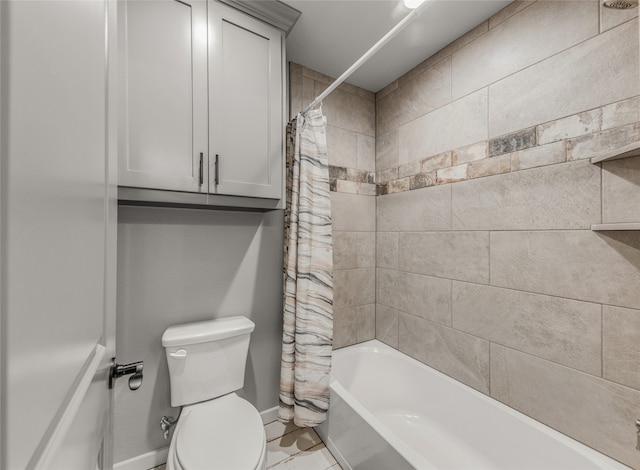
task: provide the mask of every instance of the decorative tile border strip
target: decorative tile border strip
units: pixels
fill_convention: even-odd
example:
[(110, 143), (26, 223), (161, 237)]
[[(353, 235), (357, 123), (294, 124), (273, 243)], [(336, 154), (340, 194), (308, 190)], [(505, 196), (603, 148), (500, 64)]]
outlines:
[(532, 127), (532, 128), (516, 132), (497, 138), (492, 139), (488, 141), (488, 156), (492, 157), (533, 147), (537, 145), (537, 140), (536, 127)]
[(376, 192), (378, 196), (414, 190), (441, 184), (452, 183), (483, 177), (525, 170), (531, 168), (590, 158), (640, 140), (640, 96), (629, 99), (577, 114), (458, 149), (439, 154), (376, 172)]
[(588, 158), (640, 140), (640, 100), (639, 96), (539, 125), (523, 130), (379, 171), (375, 172), (329, 165), (330, 191), (371, 196), (378, 196), (414, 190), (442, 184), (452, 183)]
[(335, 192), (375, 196), (376, 194), (375, 173), (367, 171), (342, 167), (338, 166), (329, 165), (329, 171), (330, 191)]

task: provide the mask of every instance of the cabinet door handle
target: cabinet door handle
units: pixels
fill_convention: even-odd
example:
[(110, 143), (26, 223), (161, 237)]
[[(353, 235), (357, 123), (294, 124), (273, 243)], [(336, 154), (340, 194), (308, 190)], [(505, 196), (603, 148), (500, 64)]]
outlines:
[(217, 186), (219, 183), (219, 156), (220, 155), (216, 154), (215, 159), (215, 185)]
[(199, 171), (199, 185), (202, 186), (204, 181), (204, 177), (203, 158), (203, 152), (200, 152)]

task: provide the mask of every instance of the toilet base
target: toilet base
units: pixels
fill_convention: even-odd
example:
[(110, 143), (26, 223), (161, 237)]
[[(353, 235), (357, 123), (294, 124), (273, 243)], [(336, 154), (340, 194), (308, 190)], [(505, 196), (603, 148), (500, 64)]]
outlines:
[[(266, 437), (259, 413), (250, 403), (232, 393), (209, 401), (187, 406), (183, 410), (174, 430), (167, 457), (166, 470), (201, 470), (204, 466), (209, 470), (266, 470)], [(241, 451), (245, 449), (232, 445), (237, 442), (243, 442), (248, 445), (246, 454)], [(261, 449), (258, 455), (257, 447), (261, 444)], [(181, 450), (179, 457), (178, 446)], [(202, 447), (202, 454), (198, 451)], [(226, 437), (226, 445), (223, 445)], [(239, 427), (239, 422), (243, 427)], [(211, 442), (211, 446), (206, 445)]]

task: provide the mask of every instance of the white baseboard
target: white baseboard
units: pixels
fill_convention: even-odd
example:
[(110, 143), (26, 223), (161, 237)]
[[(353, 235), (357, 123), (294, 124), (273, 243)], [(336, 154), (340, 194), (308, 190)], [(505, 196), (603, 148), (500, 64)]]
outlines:
[(260, 413), (262, 420), (265, 425), (272, 422), (277, 420), (278, 418), (278, 406), (277, 406), (270, 408), (261, 412)]
[(166, 463), (169, 447), (165, 447), (160, 449), (146, 453), (124, 461), (118, 463), (114, 465), (114, 470), (148, 470)]

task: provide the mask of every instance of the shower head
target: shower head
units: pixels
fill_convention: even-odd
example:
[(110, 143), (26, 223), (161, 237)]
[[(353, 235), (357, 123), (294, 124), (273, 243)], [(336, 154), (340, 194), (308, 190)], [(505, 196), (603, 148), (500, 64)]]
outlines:
[(606, 7), (613, 9), (619, 9), (623, 10), (638, 7), (638, 0), (605, 0), (603, 4)]

